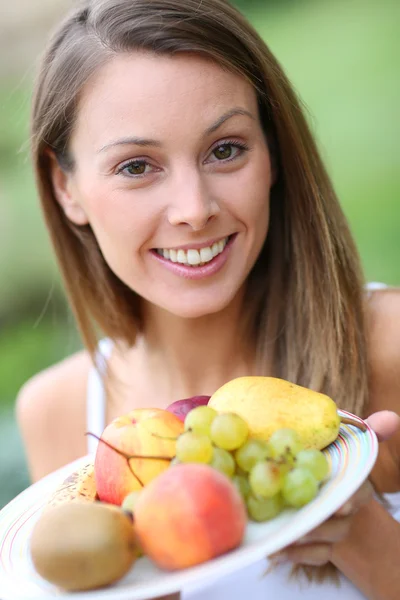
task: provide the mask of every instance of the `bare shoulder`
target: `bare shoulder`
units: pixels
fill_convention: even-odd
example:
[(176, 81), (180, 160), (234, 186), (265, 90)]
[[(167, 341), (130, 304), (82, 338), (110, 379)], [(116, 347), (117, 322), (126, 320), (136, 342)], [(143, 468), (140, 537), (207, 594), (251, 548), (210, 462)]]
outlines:
[(86, 394), (88, 374), (92, 363), (88, 352), (81, 351), (39, 373), (29, 380), (20, 390), (16, 404), (16, 415), (25, 448), (29, 470), (33, 481), (84, 454), (86, 450), (86, 440), (84, 435), (86, 418)]
[[(370, 387), (370, 400), (367, 414), (383, 410), (392, 411), (400, 415), (400, 288), (393, 288), (373, 292), (368, 300), (367, 317), (369, 341)], [(400, 431), (385, 444), (395, 458), (400, 470)], [(399, 485), (400, 483), (400, 471), (399, 473)]]
[[(368, 414), (383, 410), (392, 411), (400, 415), (400, 289), (386, 289), (373, 292), (368, 300), (367, 316), (369, 340), (370, 385), (370, 400), (368, 410)], [(380, 444), (378, 460), (373, 472), (374, 483), (381, 492), (392, 492), (400, 490), (400, 430), (388, 440)]]
[[(389, 403), (392, 407), (384, 406), (380, 408), (388, 408), (400, 413), (400, 288), (392, 288), (373, 292), (369, 300), (368, 313), (369, 341), (369, 348), (372, 384), (374, 393), (380, 392), (381, 403)], [(383, 393), (387, 394), (387, 400), (383, 401)]]

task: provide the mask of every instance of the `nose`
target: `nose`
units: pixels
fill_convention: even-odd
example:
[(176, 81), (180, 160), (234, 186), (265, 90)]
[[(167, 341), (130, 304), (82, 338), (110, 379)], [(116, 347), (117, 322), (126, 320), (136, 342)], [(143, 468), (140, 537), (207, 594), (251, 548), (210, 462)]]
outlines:
[(192, 230), (198, 231), (204, 228), (220, 211), (218, 203), (212, 194), (203, 177), (198, 172), (188, 173), (187, 170), (184, 177), (179, 177), (172, 187), (168, 211), (168, 219), (171, 225), (179, 225), (184, 224), (190, 226)]

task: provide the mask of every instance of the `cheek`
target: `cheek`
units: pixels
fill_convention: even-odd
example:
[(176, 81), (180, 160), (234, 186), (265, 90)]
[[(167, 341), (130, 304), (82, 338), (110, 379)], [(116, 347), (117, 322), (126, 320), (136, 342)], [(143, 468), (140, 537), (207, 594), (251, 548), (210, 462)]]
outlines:
[(137, 242), (141, 244), (154, 227), (155, 215), (147, 209), (146, 203), (136, 200), (127, 190), (116, 192), (115, 190), (107, 192), (106, 185), (91, 188), (90, 193), (85, 194), (85, 206), (90, 224), (96, 236), (103, 240), (107, 240), (117, 247), (129, 240), (131, 242)]
[(91, 193), (86, 195), (85, 205), (89, 222), (105, 260), (113, 272), (122, 280), (129, 285), (129, 277), (135, 262), (139, 260), (139, 255), (149, 249), (152, 237), (157, 227), (157, 216), (153, 211), (149, 211), (147, 207), (148, 203), (140, 202), (132, 198), (130, 193), (125, 190), (117, 192), (109, 190), (104, 186), (92, 187)]
[(250, 226), (265, 230), (267, 226), (269, 218), (269, 199), (272, 180), (269, 158), (268, 155), (248, 165), (248, 168), (244, 169), (238, 173), (238, 178), (234, 181), (232, 180), (229, 190), (228, 195), (231, 205), (233, 206), (237, 216), (246, 224)]

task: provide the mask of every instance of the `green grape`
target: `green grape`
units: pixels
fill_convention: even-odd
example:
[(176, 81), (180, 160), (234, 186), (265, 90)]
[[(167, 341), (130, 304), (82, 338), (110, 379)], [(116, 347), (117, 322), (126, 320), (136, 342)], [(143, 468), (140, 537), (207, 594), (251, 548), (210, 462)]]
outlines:
[(217, 447), (213, 447), (213, 456), (210, 463), (209, 462), (210, 466), (226, 475), (230, 478), (232, 477), (235, 471), (235, 462), (233, 456), (227, 451)]
[(131, 513), (134, 513), (134, 509), (136, 505), (138, 499), (141, 493), (141, 490), (137, 490), (129, 493), (124, 499), (121, 505), (122, 510), (127, 511)]
[(248, 473), (240, 468), (236, 462), (236, 467), (235, 474), (241, 476), (243, 476), (246, 480), (248, 477)]
[(246, 476), (236, 474), (235, 476), (234, 474), (232, 481), (235, 486), (236, 487), (243, 498), (244, 499), (246, 499), (250, 493), (251, 492), (250, 485)]
[(275, 496), (281, 489), (283, 484), (283, 477), (279, 467), (272, 461), (264, 461), (256, 464), (249, 473), (249, 481), (252, 492), (257, 496), (267, 498)]
[(208, 463), (212, 460), (213, 454), (213, 447), (210, 438), (204, 435), (195, 433), (191, 431), (188, 431), (181, 434), (178, 438), (176, 444), (176, 456), (177, 460), (183, 463)]
[(210, 435), (210, 427), (212, 422), (217, 415), (218, 414), (213, 408), (206, 405), (202, 405), (195, 408), (188, 412), (185, 419), (184, 424), (185, 430), (191, 430), (197, 433), (206, 435)]
[(212, 442), (219, 447), (229, 451), (235, 450), (242, 446), (247, 439), (248, 435), (248, 425), (239, 415), (232, 413), (227, 413), (223, 414), (218, 414), (212, 422), (210, 432)]
[(273, 458), (280, 459), (284, 462), (286, 462), (291, 466), (293, 463), (296, 456), (303, 448), (301, 441), (296, 431), (292, 429), (280, 429), (273, 433), (269, 440), (269, 446), (271, 451), (271, 455)]
[(176, 456), (170, 461), (170, 467), (180, 464), (182, 464), (181, 461), (180, 462)]
[(296, 467), (285, 475), (283, 483), (282, 492), (283, 499), (286, 505), (296, 508), (299, 508), (309, 503), (318, 494), (318, 481), (310, 471), (303, 467)]
[(251, 494), (247, 497), (246, 502), (248, 514), (251, 519), (258, 522), (261, 522), (269, 520), (277, 516), (283, 509), (283, 501), (280, 493), (279, 493), (269, 498), (262, 498)]
[(327, 460), (325, 456), (321, 451), (314, 449), (307, 449), (299, 452), (296, 457), (296, 467), (302, 467), (307, 468), (314, 476), (319, 483), (326, 479), (329, 473), (329, 465)]
[(277, 464), (279, 468), (282, 475), (283, 476), (285, 475), (293, 468), (295, 460), (292, 456), (288, 456), (288, 457), (277, 459), (275, 460), (275, 464)]
[(249, 438), (235, 453), (235, 459), (238, 466), (245, 472), (249, 472), (255, 464), (266, 459), (270, 456), (270, 451), (267, 442), (257, 439), (253, 439)]

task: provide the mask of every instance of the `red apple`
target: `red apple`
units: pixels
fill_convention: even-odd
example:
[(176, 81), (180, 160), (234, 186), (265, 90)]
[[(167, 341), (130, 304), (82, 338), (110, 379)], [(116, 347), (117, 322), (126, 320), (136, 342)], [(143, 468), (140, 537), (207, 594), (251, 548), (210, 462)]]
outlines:
[(174, 414), (183, 422), (188, 412), (194, 408), (203, 405), (207, 405), (210, 398), (210, 396), (195, 396), (193, 397), (179, 400), (174, 402), (165, 409)]
[[(102, 435), (97, 448), (94, 465), (94, 471), (97, 493), (101, 501), (121, 505), (125, 497), (131, 492), (140, 489), (169, 467), (170, 461), (175, 455), (176, 439), (183, 430), (183, 423), (173, 413), (160, 409), (136, 409), (121, 417), (114, 419), (105, 429)], [(138, 457), (128, 460), (109, 446), (112, 446), (126, 455)]]

